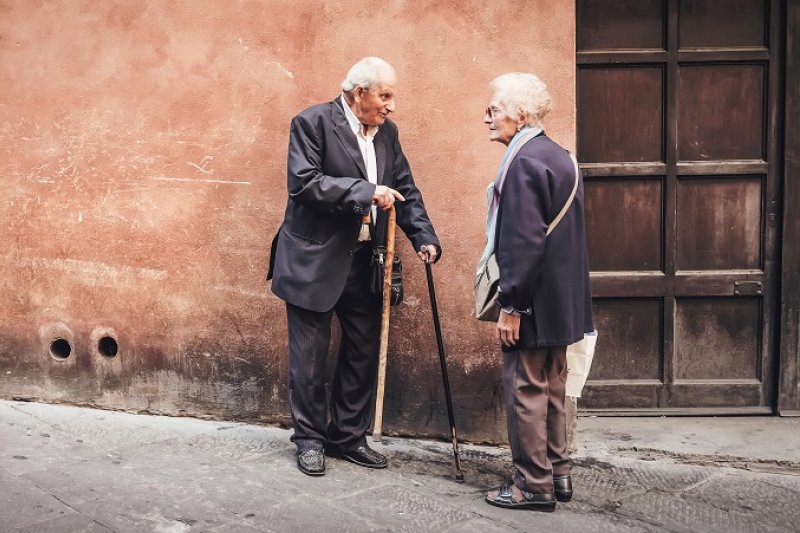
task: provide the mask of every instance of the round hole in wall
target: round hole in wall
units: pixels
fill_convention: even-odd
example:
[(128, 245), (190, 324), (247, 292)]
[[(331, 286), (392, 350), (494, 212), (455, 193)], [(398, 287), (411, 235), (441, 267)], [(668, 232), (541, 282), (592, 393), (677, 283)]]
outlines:
[(98, 350), (100, 354), (106, 357), (115, 357), (118, 352), (118, 344), (116, 340), (112, 337), (108, 336), (103, 336), (98, 342)]
[(71, 354), (71, 347), (70, 343), (66, 340), (62, 338), (56, 338), (51, 342), (50, 347), (50, 353), (52, 357), (58, 360), (64, 360), (68, 358)]

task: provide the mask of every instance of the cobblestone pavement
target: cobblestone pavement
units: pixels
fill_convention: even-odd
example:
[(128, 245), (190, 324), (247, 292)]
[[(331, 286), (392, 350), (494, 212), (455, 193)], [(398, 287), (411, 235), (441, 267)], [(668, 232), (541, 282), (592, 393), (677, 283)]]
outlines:
[[(575, 498), (551, 514), (497, 509), (483, 502), (483, 490), (500, 485), (510, 472), (509, 451), (503, 447), (461, 446), (466, 483), (455, 483), (450, 443), (391, 438), (373, 446), (390, 457), (390, 468), (379, 472), (330, 458), (323, 478), (310, 478), (298, 472), (288, 430), (257, 425), (130, 414), (64, 406), (0, 401), (0, 532), (131, 532), (383, 531), (436, 532), (581, 531), (800, 531), (800, 463), (774, 458), (675, 452), (673, 445), (660, 449), (654, 434), (648, 434), (647, 446), (636, 446), (635, 421), (627, 420), (626, 447), (619, 447), (606, 432), (580, 429), (580, 438), (593, 438), (575, 454)], [(747, 424), (778, 428), (773, 438), (796, 442), (799, 424), (742, 418), (738, 428), (747, 433)], [(676, 435), (663, 421), (665, 442)], [(704, 427), (705, 435), (714, 435), (713, 418)]]

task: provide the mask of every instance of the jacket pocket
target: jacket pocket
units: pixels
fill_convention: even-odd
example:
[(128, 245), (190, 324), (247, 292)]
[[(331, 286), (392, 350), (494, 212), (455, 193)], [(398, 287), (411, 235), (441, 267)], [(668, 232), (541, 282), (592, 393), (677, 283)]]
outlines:
[(290, 231), (289, 233), (294, 237), (310, 244), (319, 245), (323, 244), (320, 241), (304, 235), (294, 232)]

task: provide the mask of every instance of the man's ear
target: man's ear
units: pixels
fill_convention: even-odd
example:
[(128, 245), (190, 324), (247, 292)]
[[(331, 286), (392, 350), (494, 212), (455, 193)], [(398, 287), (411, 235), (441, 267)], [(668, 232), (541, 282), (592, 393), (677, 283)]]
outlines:
[(358, 87), (357, 86), (353, 92), (353, 94), (354, 100), (360, 102), (362, 98), (365, 91), (364, 87), (358, 86)]

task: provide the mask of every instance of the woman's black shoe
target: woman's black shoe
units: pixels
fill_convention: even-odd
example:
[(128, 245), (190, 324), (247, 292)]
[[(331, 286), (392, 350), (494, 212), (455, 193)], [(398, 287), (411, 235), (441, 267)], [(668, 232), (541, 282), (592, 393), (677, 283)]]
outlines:
[(548, 512), (554, 512), (556, 505), (556, 500), (553, 494), (548, 494), (532, 493), (519, 489), (524, 499), (521, 501), (515, 501), (513, 496), (512, 487), (509, 483), (500, 487), (497, 495), (493, 499), (486, 495), (486, 501), (491, 505), (503, 508), (511, 509), (530, 510)]
[(560, 502), (569, 502), (572, 498), (573, 492), (571, 478), (570, 474), (565, 476), (557, 476), (553, 478), (554, 492), (556, 499)]

